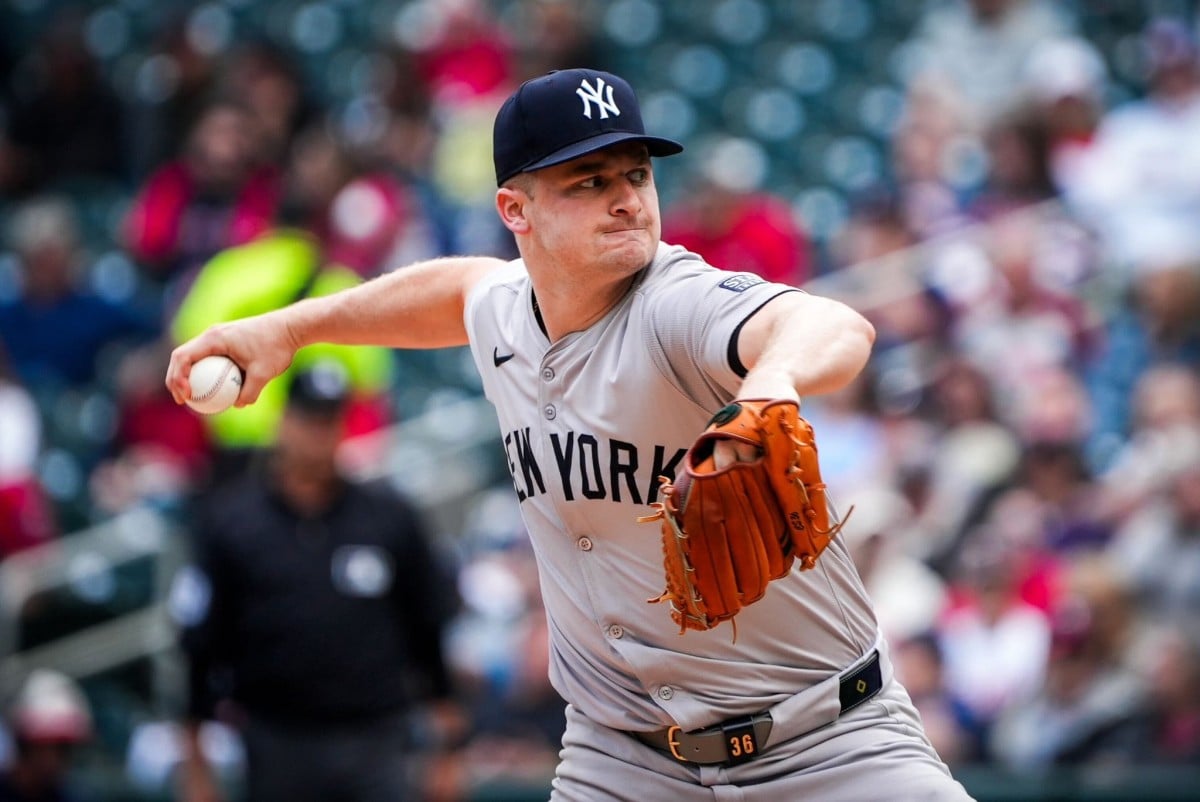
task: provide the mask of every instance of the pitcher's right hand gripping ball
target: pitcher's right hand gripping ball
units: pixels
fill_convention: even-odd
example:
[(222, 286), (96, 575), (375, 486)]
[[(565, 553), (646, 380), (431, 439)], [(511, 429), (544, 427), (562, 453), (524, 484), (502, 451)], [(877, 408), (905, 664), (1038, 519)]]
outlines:
[[(719, 411), (684, 458), (683, 474), (674, 484), (662, 476), (662, 500), (652, 505), (657, 512), (638, 521), (661, 521), (666, 579), (666, 590), (651, 603), (667, 601), (680, 631), (711, 629), (762, 597), (769, 582), (787, 574), (796, 558), (804, 570), (811, 569), (842, 525), (831, 525), (811, 424), (799, 416), (799, 404), (790, 400), (738, 400)], [(713, 444), (724, 437), (757, 446), (762, 454), (752, 462), (736, 462), (718, 471), (713, 461)]]

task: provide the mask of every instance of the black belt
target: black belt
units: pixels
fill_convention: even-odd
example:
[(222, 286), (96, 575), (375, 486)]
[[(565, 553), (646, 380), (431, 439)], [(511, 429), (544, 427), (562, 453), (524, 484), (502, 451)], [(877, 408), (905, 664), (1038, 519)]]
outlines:
[[(700, 764), (716, 764), (735, 765), (749, 761), (758, 755), (772, 728), (773, 721), (769, 711), (733, 719), (692, 732), (685, 732), (677, 725), (649, 732), (630, 733), (648, 745), (670, 754), (679, 761)], [(882, 677), (878, 651), (874, 651), (865, 664), (840, 679), (840, 715), (845, 713), (874, 696), (882, 687)]]

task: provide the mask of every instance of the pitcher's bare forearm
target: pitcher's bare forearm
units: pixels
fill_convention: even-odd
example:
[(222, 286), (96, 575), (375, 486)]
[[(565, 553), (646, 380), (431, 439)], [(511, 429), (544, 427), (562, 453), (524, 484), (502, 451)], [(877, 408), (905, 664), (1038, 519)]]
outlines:
[(373, 279), (363, 284), (329, 296), (301, 301), (284, 312), (291, 339), (297, 348), (320, 342), (354, 345), (374, 345), (398, 348), (438, 348), (467, 344), (467, 334), (463, 317), (467, 295), (480, 277), (505, 262), (487, 257), (446, 257), (416, 264)]
[(350, 345), (373, 345), (400, 348), (439, 348), (465, 344), (468, 340), (463, 315), (469, 291), (482, 276), (505, 262), (487, 257), (454, 257), (432, 260), (401, 269), (333, 295), (304, 300), (273, 312), (213, 326), (174, 350), (165, 383), (178, 403), (190, 397), (189, 377), (191, 365), (204, 356), (224, 353), (245, 370), (243, 387), (237, 403), (240, 407), (254, 402), (267, 382), (287, 369), (299, 348), (320, 342)]

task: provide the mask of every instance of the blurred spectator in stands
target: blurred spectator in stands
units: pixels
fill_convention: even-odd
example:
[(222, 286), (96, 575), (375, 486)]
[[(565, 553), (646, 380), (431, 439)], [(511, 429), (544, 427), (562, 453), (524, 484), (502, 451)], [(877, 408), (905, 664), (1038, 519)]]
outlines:
[(1014, 402), (1008, 411), (1007, 418), (1018, 437), (1026, 444), (1039, 442), (1066, 443), (1079, 447), (1084, 442), (1092, 427), (1092, 412), (1086, 388), (1078, 372), (1067, 367), (1055, 367), (1038, 370), (1026, 377), (1027, 386), (1013, 394)]
[(941, 294), (924, 278), (926, 254), (905, 222), (898, 197), (889, 191), (871, 191), (854, 200), (848, 223), (831, 244), (835, 270), (807, 284), (817, 294), (825, 293), (824, 284), (838, 289), (828, 293), (847, 301), (870, 319), (877, 331), (871, 371), (877, 415), (891, 432), (890, 439), (901, 438), (892, 448), (894, 466), (913, 455), (912, 429), (926, 427), (912, 413), (917, 409), (923, 388), (932, 382), (932, 370), (947, 356), (950, 311)]
[(1025, 79), (1026, 93), (1034, 115), (1045, 128), (1049, 172), (1057, 192), (1073, 187), (1078, 179), (1077, 174), (1088, 150), (1092, 147), (1100, 120), (1104, 113), (1107, 70), (1102, 55), (1092, 44), (1082, 38), (1069, 37), (1044, 41), (1035, 47), (1026, 66)]
[(836, 234), (830, 244), (830, 253), (836, 268), (845, 268), (864, 263), (886, 262), (889, 257), (902, 254), (917, 244), (917, 238), (904, 219), (899, 200), (894, 191), (883, 188), (872, 188), (852, 198), (850, 214), (845, 226)]
[(889, 483), (894, 477), (894, 467), (883, 422), (879, 419), (873, 397), (874, 381), (869, 372), (865, 372), (840, 390), (811, 399), (806, 405), (806, 417), (822, 432), (821, 453), (822, 477), (834, 499), (841, 499), (845, 494), (856, 491), (865, 484)]
[(263, 40), (243, 43), (225, 58), (218, 83), (218, 91), (243, 107), (252, 118), (256, 148), (253, 161), (259, 167), (278, 166), (287, 159), (294, 136), (316, 117), (316, 110), (306, 91), (306, 86), (292, 53)]
[(277, 210), (280, 191), (278, 169), (258, 162), (263, 147), (253, 114), (241, 103), (221, 99), (208, 105), (190, 130), (179, 156), (158, 168), (141, 187), (124, 223), (124, 240), (133, 257), (151, 272), (166, 279), (190, 278), (189, 274), (223, 248), (248, 242), (269, 228)]
[(428, 92), (438, 127), (429, 172), (438, 197), (454, 208), (456, 233), (455, 251), (463, 252), (515, 255), (511, 234), (500, 225), (494, 209), (495, 178), (491, 147), (492, 122), (496, 111), (515, 81), (513, 48), (490, 3), (479, 0), (421, 0), (411, 5), (408, 12), (411, 25), (401, 41), (413, 50), (415, 71)]
[[(1073, 288), (1058, 271), (1067, 272), (1066, 260), (1086, 260), (1087, 253), (1076, 250), (1077, 244), (1058, 238), (1053, 223), (1036, 213), (1014, 213), (992, 221), (984, 236), (983, 250), (987, 260), (976, 282), (966, 282), (954, 301), (955, 315), (953, 338), (963, 356), (988, 371), (1004, 408), (1010, 408), (1031, 375), (1044, 371), (1081, 365), (1089, 353), (1098, 325), (1082, 302), (1068, 291)], [(1087, 269), (1082, 264), (1075, 270), (1081, 272)]]
[(284, 176), (284, 192), (279, 221), (314, 235), (327, 257), (365, 277), (383, 272), (392, 241), (397, 238), (404, 214), (399, 186), (380, 175), (361, 175), (348, 151), (332, 134), (328, 126), (319, 123), (307, 128), (296, 136)]
[(0, 560), (24, 548), (47, 541), (58, 533), (52, 510), (41, 488), (37, 473), (37, 465), (41, 444), (41, 418), (35, 402), (8, 367), (3, 340), (0, 338)]
[(204, 419), (186, 407), (175, 404), (160, 378), (170, 355), (164, 343), (157, 342), (126, 354), (119, 364), (115, 383), (116, 431), (110, 446), (110, 457), (94, 469), (90, 478), (91, 498), (102, 515), (113, 515), (137, 506), (148, 506), (169, 514), (178, 513), (193, 490), (206, 479), (212, 452), (211, 438)]
[(833, 496), (846, 519), (842, 535), (874, 605), (881, 630), (891, 643), (902, 642), (933, 630), (947, 602), (945, 583), (928, 566), (903, 551), (903, 544), (908, 541), (907, 531), (913, 524), (913, 508), (900, 493), (875, 480), (867, 484), (878, 489), (850, 491)]
[(1104, 548), (1113, 530), (1104, 515), (1105, 495), (1093, 482), (1091, 473), (1083, 459), (1081, 446), (1091, 418), (1086, 395), (1079, 378), (1063, 367), (1031, 374), (1027, 379), (1028, 388), (1017, 396), (1019, 403), (1005, 417), (1019, 448), (1019, 459), (1007, 475), (978, 494), (967, 513), (962, 527), (937, 561), (937, 566), (952, 565), (959, 554), (973, 548), (973, 537), (998, 537), (1017, 554), (1014, 573), (1021, 600), (1049, 612), (1061, 591), (1062, 567), (1081, 554)]
[(767, 178), (768, 162), (761, 146), (747, 139), (728, 137), (711, 144), (702, 157), (699, 182), (685, 193), (683, 200), (665, 214), (663, 224), (663, 241), (688, 248), (722, 269), (755, 273), (770, 281), (799, 285), (808, 279), (812, 268), (809, 242), (797, 224), (788, 203), (762, 189)]
[(426, 27), (416, 55), (418, 70), (437, 105), (451, 107), (470, 104), (481, 98), (488, 98), (506, 90), (514, 78), (512, 46), (488, 3), (477, 0), (421, 0), (419, 12)]
[(904, 113), (890, 142), (892, 170), (897, 186), (898, 207), (905, 226), (920, 240), (960, 225), (964, 222), (958, 177), (954, 173), (959, 162), (948, 155), (954, 150), (962, 152), (973, 144), (966, 131), (965, 111), (957, 98), (943, 86), (927, 82), (909, 87)]
[(1046, 0), (952, 0), (928, 5), (910, 40), (915, 62), (910, 81), (916, 83), (933, 83), (949, 88), (964, 105), (973, 128), (982, 129), (998, 115), (1008, 112), (1018, 100), (1024, 71), (1031, 54), (1040, 42), (1069, 33), (1075, 25), (1063, 6)]
[(353, 270), (365, 279), (411, 262), (440, 255), (440, 251), (417, 195), (393, 171), (369, 166), (367, 154), (349, 149), (324, 125), (315, 125), (305, 129), (295, 138), (286, 174), (284, 202), (280, 217), (282, 223), (295, 225), (315, 235), (320, 243), (327, 261)]
[(15, 209), (9, 222), (9, 240), (19, 261), (22, 291), (13, 301), (0, 301), (0, 341), (5, 342), (14, 370), (35, 395), (66, 386), (81, 386), (95, 380), (96, 357), (105, 346), (117, 341), (146, 339), (157, 333), (156, 322), (143, 319), (138, 313), (86, 292), (80, 285), (86, 254), (80, 242), (76, 214), (67, 200), (57, 197), (42, 197), (26, 201)]
[(1168, 621), (1200, 642), (1200, 487), (1200, 426), (1189, 429), (1177, 429), (1172, 432), (1169, 460), (1158, 469), (1159, 493), (1148, 498), (1117, 530), (1108, 552), (1113, 564), (1127, 581), (1148, 615), (1160, 621)]
[[(406, 237), (437, 254), (462, 252), (457, 245), (458, 234), (454, 211), (436, 184), (433, 169), (440, 133), (428, 87), (419, 76), (416, 55), (409, 47), (397, 46), (382, 51), (377, 62), (380, 66), (374, 73), (370, 91), (382, 101), (386, 114), (382, 131), (368, 131), (344, 120), (340, 127), (340, 137), (348, 142), (372, 164), (391, 173), (412, 197)], [(402, 246), (397, 258), (410, 251)], [(407, 263), (410, 257), (404, 257), (401, 263)]]
[(1045, 121), (1028, 107), (1022, 107), (993, 121), (984, 131), (983, 142), (987, 156), (988, 170), (983, 183), (971, 199), (968, 210), (973, 218), (989, 221), (1003, 215), (1052, 198), (1056, 191), (1052, 178), (1048, 137)]
[(1102, 119), (1093, 144), (1079, 161), (1070, 181), (1065, 187), (1065, 195), (1075, 209), (1105, 241), (1118, 265), (1136, 270), (1143, 263), (1197, 256), (1200, 252), (1200, 235), (1194, 221), (1200, 216), (1200, 64), (1193, 32), (1182, 20), (1163, 18), (1151, 20), (1141, 36), (1146, 60), (1148, 95), (1117, 107)]
[(997, 411), (991, 378), (979, 368), (963, 359), (952, 358), (941, 366), (928, 393), (931, 419), (937, 429), (937, 439), (925, 469), (928, 474), (928, 491), (917, 511), (918, 523), (913, 529), (917, 537), (909, 546), (916, 555), (928, 560), (937, 568), (944, 570), (979, 505), (1009, 479), (1019, 464), (1020, 445), (1013, 432), (1001, 421)]
[(1129, 438), (1134, 390), (1146, 370), (1159, 365), (1178, 365), (1194, 371), (1200, 366), (1200, 255), (1193, 254), (1181, 260), (1171, 259), (1141, 264), (1134, 277), (1128, 301), (1111, 312), (1095, 354), (1086, 366), (1086, 376), (1095, 416), (1095, 423), (1088, 454), (1091, 463), (1101, 470), (1105, 470)]
[(181, 8), (165, 11), (169, 17), (151, 42), (147, 59), (141, 69), (136, 102), (130, 110), (133, 173), (139, 180), (176, 155), (179, 147), (212, 98), (220, 66), (221, 53), (198, 35), (192, 19), (195, 10)]
[(88, 702), (76, 683), (60, 672), (48, 669), (36, 669), (25, 679), (8, 711), (7, 721), (15, 742), (14, 760), (0, 775), (0, 802), (82, 802), (86, 797), (73, 788), (70, 780), (77, 748), (92, 738), (92, 715)]
[(605, 49), (601, 45), (596, 34), (597, 27), (593, 19), (594, 3), (559, 0), (523, 0), (520, 4), (516, 23), (509, 28), (516, 41), (517, 58), (516, 81), (522, 81), (537, 77), (554, 70), (582, 67), (607, 70)]
[(1129, 639), (1133, 612), (1124, 588), (1104, 560), (1092, 558), (1073, 565), (1066, 593), (1052, 613), (1051, 638), (1044, 685), (1008, 707), (990, 739), (992, 754), (1008, 767), (1025, 771), (1060, 765), (1101, 765), (1125, 761), (1137, 735), (1137, 715), (1144, 705), (1146, 690), (1129, 663)]
[(351, 483), (342, 477), (335, 454), (344, 434), (349, 387), (337, 366), (322, 364), (297, 375), (293, 382), (277, 443), (244, 473), (204, 499), (193, 528), (196, 562), (177, 576), (171, 604), (190, 667), (189, 721), (180, 778), (184, 801), (222, 799), (198, 736), (200, 720), (222, 717), (241, 729), (246, 745), (248, 802), (355, 800), (367, 802), (424, 798), (414, 790), (414, 713), (431, 700), (438, 714), (415, 732), (431, 747), (456, 719), (441, 644), (442, 630), (454, 609), (453, 581), (435, 558), (415, 509), (386, 485)]
[(1060, 554), (1103, 549), (1112, 534), (1109, 526), (1098, 517), (1102, 509), (1100, 490), (1092, 481), (1077, 442), (1066, 440), (1042, 440), (1028, 443), (1024, 446), (1020, 465), (1013, 486), (1000, 494), (995, 503), (1001, 509), (1009, 496), (1022, 496), (1028, 510), (1035, 510), (1035, 518), (1028, 523), (1037, 529), (1028, 533), (1027, 546)]
[(1044, 612), (1021, 600), (1020, 587), (1023, 554), (994, 532), (978, 532), (960, 558), (950, 588), (951, 604), (937, 628), (938, 641), (944, 658), (947, 690), (969, 715), (965, 722), (975, 737), (983, 743), (998, 716), (1014, 702), (1031, 694), (1042, 683), (1050, 640), (1050, 625)]
[(420, 75), (417, 56), (412, 48), (399, 44), (380, 53), (381, 68), (374, 73), (372, 91), (380, 97), (388, 113), (387, 127), (379, 147), (389, 164), (409, 180), (428, 179), (438, 132), (433, 116), (433, 102), (429, 88)]
[(1131, 514), (1137, 514), (1143, 505), (1156, 499), (1180, 463), (1180, 455), (1187, 455), (1187, 447), (1200, 431), (1200, 374), (1190, 365), (1170, 364), (1151, 367), (1139, 378), (1133, 394), (1130, 434), (1126, 443), (1115, 455), (1111, 464), (1100, 477), (1103, 488), (1103, 517), (1117, 524), (1125, 523)]
[(970, 715), (963, 705), (948, 692), (946, 687), (944, 662), (937, 637), (930, 633), (921, 633), (908, 638), (894, 641), (891, 653), (897, 677), (905, 687), (920, 715), (923, 726), (931, 742), (943, 760), (953, 765), (976, 761), (982, 757), (982, 745), (970, 728)]
[[(923, 267), (915, 234), (906, 224), (899, 198), (891, 192), (874, 191), (854, 200), (848, 221), (832, 242), (830, 250), (835, 270), (828, 280), (835, 286), (844, 281), (854, 295), (852, 304), (869, 318), (876, 328), (875, 358), (892, 348), (899, 346), (926, 351), (926, 363), (935, 362), (931, 355), (940, 350), (945, 337), (947, 318), (944, 306), (921, 277)], [(839, 276), (839, 271), (849, 269), (847, 275)], [(820, 279), (814, 288), (818, 293)]]
[(1136, 763), (1155, 765), (1200, 765), (1200, 642), (1177, 629), (1168, 629), (1152, 640), (1147, 650), (1144, 682), (1149, 692), (1149, 706), (1139, 717), (1139, 727), (1135, 738), (1131, 739), (1129, 760)]
[(124, 178), (125, 159), (121, 104), (106, 81), (105, 72), (90, 53), (84, 38), (84, 18), (79, 8), (64, 8), (52, 19), (43, 35), (16, 67), (11, 77), (13, 101), (0, 139), (7, 139), (7, 147), (0, 147), (0, 194), (29, 194), (63, 188), (64, 184), (82, 179), (118, 180)]

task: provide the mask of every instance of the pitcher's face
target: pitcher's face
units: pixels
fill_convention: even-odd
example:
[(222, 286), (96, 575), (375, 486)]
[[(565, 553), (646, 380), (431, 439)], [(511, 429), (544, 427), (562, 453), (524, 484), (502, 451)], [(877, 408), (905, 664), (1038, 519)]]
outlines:
[(655, 254), (661, 235), (659, 204), (650, 158), (643, 144), (623, 143), (530, 174), (530, 193), (526, 206), (528, 256), (550, 260), (575, 275), (586, 276), (596, 272), (609, 280), (617, 274), (631, 275), (649, 264)]

